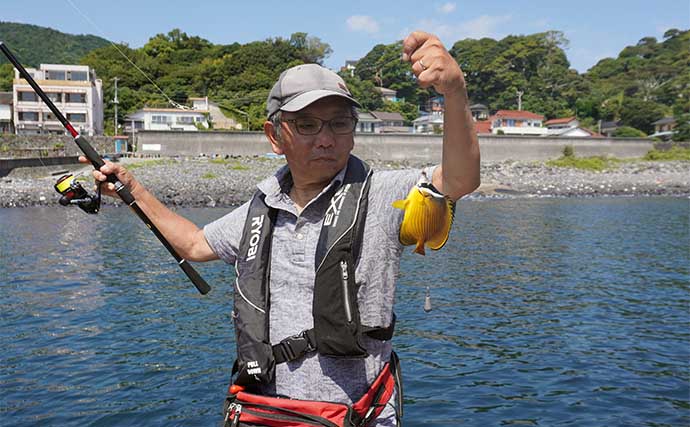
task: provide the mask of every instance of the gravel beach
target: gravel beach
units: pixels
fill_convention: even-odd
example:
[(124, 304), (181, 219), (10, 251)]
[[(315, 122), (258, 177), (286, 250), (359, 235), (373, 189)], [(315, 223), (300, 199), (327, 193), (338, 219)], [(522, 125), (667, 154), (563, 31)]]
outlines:
[[(619, 164), (616, 168), (601, 172), (596, 172), (546, 166), (543, 162), (516, 162), (482, 163), (482, 186), (469, 198), (486, 197), (500, 198), (513, 197), (566, 197), (664, 195), (690, 196), (690, 162), (654, 162), (638, 161)], [(283, 159), (264, 157), (223, 159), (142, 159), (124, 158), (120, 161), (128, 166), (139, 180), (167, 205), (193, 207), (224, 207), (238, 205), (251, 197), (258, 181), (272, 174), (285, 163)], [(18, 207), (58, 205), (58, 195), (52, 188), (59, 176), (68, 170), (76, 175), (80, 174), (86, 188), (91, 189), (90, 167), (73, 165), (16, 169), (0, 179), (0, 207)], [(376, 170), (412, 168), (426, 165), (395, 162), (368, 161)], [(104, 204), (117, 204), (122, 202), (104, 198)]]

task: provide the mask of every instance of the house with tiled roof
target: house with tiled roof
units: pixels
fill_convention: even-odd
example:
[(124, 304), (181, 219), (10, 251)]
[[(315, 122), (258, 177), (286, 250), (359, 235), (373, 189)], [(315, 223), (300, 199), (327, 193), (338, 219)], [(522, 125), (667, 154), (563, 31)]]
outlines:
[(469, 109), (474, 120), (478, 121), (487, 120), (489, 116), (489, 110), (487, 106), (483, 104), (478, 103), (476, 104), (470, 105)]
[(551, 136), (586, 137), (602, 137), (602, 135), (589, 129), (580, 126), (579, 120), (576, 117), (572, 116), (571, 117), (557, 118), (547, 120), (544, 124), (548, 130), (548, 135)]
[(652, 123), (655, 128), (655, 132), (649, 136), (654, 137), (666, 140), (670, 139), (673, 135), (674, 131), (673, 130), (677, 123), (674, 117), (666, 117)]
[(600, 121), (599, 128), (599, 132), (603, 135), (608, 137), (612, 137), (615, 133), (617, 129), (621, 126), (621, 121)]
[(432, 114), (439, 114), (443, 115), (445, 111), (445, 100), (442, 95), (439, 95), (429, 98), (423, 107), (427, 113)]
[(584, 127), (579, 126), (570, 128), (555, 129), (552, 134), (550, 129), (549, 136), (577, 137), (584, 137), (599, 138), (603, 138), (603, 135), (599, 134), (599, 133)]
[(485, 120), (478, 120), (480, 121), (475, 121), (474, 124), (475, 131), (478, 135), (485, 134), (491, 134), (492, 132), (491, 125), (491, 121)]
[(380, 122), (374, 123), (374, 133), (407, 133), (412, 132), (412, 128), (405, 125), (403, 116), (400, 113), (396, 112), (370, 111), (370, 114), (375, 118), (380, 120)]
[(379, 127), (382, 122), (382, 120), (375, 117), (369, 112), (361, 111), (358, 115), (358, 119), (356, 129), (356, 133), (374, 133), (376, 128)]
[(532, 112), (521, 110), (498, 110), (495, 114), (489, 117), (493, 134), (516, 135), (522, 135), (543, 136), (548, 133), (548, 129), (543, 126), (543, 122), (544, 116)]
[(413, 122), (414, 133), (441, 133), (443, 129), (444, 117), (443, 113), (436, 113), (434, 114), (425, 114), (417, 118)]
[(551, 119), (544, 122), (544, 126), (545, 126), (549, 129), (565, 129), (569, 128), (578, 127), (580, 123), (574, 115), (570, 117), (558, 118)]
[(397, 96), (397, 91), (392, 89), (381, 87), (376, 87), (376, 91), (377, 91), (381, 94), (381, 98), (386, 101), (396, 102), (398, 101)]
[(142, 130), (185, 131), (198, 131), (200, 127), (208, 129), (209, 125), (208, 120), (209, 110), (204, 108), (209, 106), (207, 98), (191, 98), (193, 105), (192, 109), (159, 108), (151, 107), (145, 107), (126, 116), (125, 121), (125, 132), (131, 132)]

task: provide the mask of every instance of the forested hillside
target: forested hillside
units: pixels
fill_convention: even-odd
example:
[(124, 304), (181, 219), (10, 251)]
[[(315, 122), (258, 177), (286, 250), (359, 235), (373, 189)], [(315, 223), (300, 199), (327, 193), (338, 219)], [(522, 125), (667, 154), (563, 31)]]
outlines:
[[(66, 64), (77, 63), (89, 51), (108, 45), (109, 41), (103, 38), (92, 35), (75, 35), (63, 33), (52, 29), (34, 25), (8, 22), (0, 22), (0, 40), (7, 44), (15, 55), (19, 58), (23, 65), (35, 67), (42, 63)], [(0, 54), (0, 64), (4, 64), (8, 61)]]
[[(75, 35), (63, 33), (49, 28), (26, 24), (0, 21), (0, 41), (5, 43), (25, 67), (36, 67), (41, 63), (66, 64), (77, 64), (86, 53), (109, 44), (108, 40), (92, 35)], [(0, 54), (0, 91), (7, 91), (11, 90), (13, 74), (11, 65), (4, 56)]]
[[(571, 68), (567, 58), (568, 41), (560, 31), (550, 31), (528, 35), (512, 35), (499, 40), (489, 38), (460, 40), (448, 48), (465, 72), (471, 102), (485, 104), (493, 111), (500, 109), (517, 109), (520, 98), (523, 109), (542, 114), (549, 118), (576, 115), (584, 125), (594, 128), (599, 120), (620, 120), (623, 124), (647, 133), (653, 132), (652, 122), (666, 116), (687, 117), (690, 110), (690, 30), (669, 29), (661, 41), (649, 36), (623, 49), (616, 58), (606, 58), (582, 74)], [(58, 59), (61, 51), (75, 51), (68, 42), (46, 45), (49, 36), (38, 36), (40, 27), (22, 26), (14, 30), (31, 27), (28, 34), (14, 35), (15, 40), (25, 40), (19, 46), (34, 45), (30, 55), (12, 47), (29, 66), (38, 62), (76, 62), (91, 65), (103, 81), (106, 100), (113, 98), (113, 77), (119, 78), (120, 117), (145, 105), (166, 105), (167, 101), (157, 88), (119, 53), (118, 48), (139, 67), (173, 100), (183, 103), (191, 96), (206, 96), (226, 107), (230, 114), (249, 114), (252, 129), (260, 129), (264, 118), (264, 103), (270, 87), (282, 70), (293, 65), (309, 62), (322, 63), (332, 52), (328, 43), (305, 33), (296, 33), (288, 38), (274, 38), (242, 44), (215, 45), (197, 36), (190, 36), (179, 29), (153, 36), (142, 48), (132, 49), (125, 45), (112, 46), (107, 41), (91, 36), (68, 36), (103, 43), (103, 47), (89, 51), (77, 60)], [(418, 106), (424, 107), (429, 98), (436, 95), (432, 89), (422, 89), (417, 86), (408, 64), (400, 63), (400, 42), (376, 45), (359, 62), (353, 74), (341, 73), (365, 108), (401, 112), (409, 122), (418, 115)], [(375, 89), (379, 86), (395, 89), (400, 102), (384, 102)], [(3, 69), (0, 86), (8, 86), (9, 67)], [(106, 118), (113, 118), (112, 105), (106, 105)], [(0, 29), (20, 24), (0, 24)], [(86, 43), (81, 48), (94, 45)]]

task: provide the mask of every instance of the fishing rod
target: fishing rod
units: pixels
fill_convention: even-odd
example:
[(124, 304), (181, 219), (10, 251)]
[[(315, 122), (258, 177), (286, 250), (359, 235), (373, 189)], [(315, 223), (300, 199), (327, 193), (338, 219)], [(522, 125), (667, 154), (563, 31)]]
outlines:
[[(147, 226), (175, 259), (180, 267), (202, 295), (209, 292), (211, 288), (192, 266), (186, 260), (182, 258), (137, 204), (135, 199), (129, 190), (119, 181), (115, 175), (109, 174), (106, 181), (114, 184), (117, 194)], [(27, 71), (1, 40), (0, 48), (2, 52), (34, 90), (37, 95), (41, 98), (55, 116), (72, 136), (76, 144), (95, 169), (99, 170), (105, 163), (102, 158), (84, 137), (77, 132), (72, 125), (58, 109)]]

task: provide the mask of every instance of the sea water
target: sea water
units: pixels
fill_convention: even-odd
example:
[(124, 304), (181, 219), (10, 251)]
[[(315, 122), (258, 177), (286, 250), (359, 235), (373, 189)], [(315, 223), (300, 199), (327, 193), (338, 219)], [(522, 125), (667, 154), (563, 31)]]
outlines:
[[(684, 198), (598, 198), (594, 199), (528, 199), (463, 201), (458, 206), (451, 238), (443, 249), (423, 257), (405, 249), (396, 298), (397, 328), (394, 344), (402, 363), (405, 402), (404, 421), (407, 426), (479, 426), (502, 425), (561, 426), (681, 426), (690, 424), (690, 273), (689, 200)], [(214, 290), (201, 297), (153, 235), (128, 209), (107, 207), (97, 216), (88, 216), (75, 208), (0, 209), (0, 426), (214, 426), (220, 423), (222, 403), (234, 358), (234, 334), (231, 319), (233, 268), (219, 262), (195, 265)], [(229, 209), (184, 209), (180, 212), (200, 225), (223, 215)], [(431, 296), (432, 312), (423, 312), (427, 286)]]

